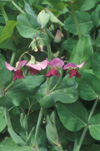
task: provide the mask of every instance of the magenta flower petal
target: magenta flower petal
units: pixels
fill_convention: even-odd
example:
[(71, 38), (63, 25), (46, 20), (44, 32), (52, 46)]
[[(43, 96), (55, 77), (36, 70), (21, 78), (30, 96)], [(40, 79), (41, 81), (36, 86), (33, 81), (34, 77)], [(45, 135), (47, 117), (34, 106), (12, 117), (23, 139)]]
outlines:
[(29, 70), (31, 75), (34, 75), (38, 73), (40, 74), (40, 71), (37, 70), (30, 67)]
[(8, 70), (13, 71), (13, 70), (16, 71), (16, 68), (12, 67), (11, 65), (6, 62), (5, 63)]
[(64, 63), (63, 60), (62, 60), (58, 58), (54, 58), (53, 60), (48, 63), (48, 65), (52, 68), (59, 68), (63, 67)]
[(23, 73), (21, 69), (15, 71), (13, 80), (14, 82), (17, 78), (22, 79), (24, 78)]
[(78, 78), (79, 77), (81, 77), (81, 75), (76, 69), (72, 69), (71, 71), (70, 69), (70, 73), (69, 78), (72, 78), (74, 76)]
[(48, 77), (52, 77), (53, 75), (57, 77), (59, 77), (58, 71), (56, 69), (52, 69), (44, 76)]
[(21, 63), (20, 61), (17, 67), (18, 70), (21, 66), (23, 67), (26, 63), (27, 61), (26, 60), (22, 60)]

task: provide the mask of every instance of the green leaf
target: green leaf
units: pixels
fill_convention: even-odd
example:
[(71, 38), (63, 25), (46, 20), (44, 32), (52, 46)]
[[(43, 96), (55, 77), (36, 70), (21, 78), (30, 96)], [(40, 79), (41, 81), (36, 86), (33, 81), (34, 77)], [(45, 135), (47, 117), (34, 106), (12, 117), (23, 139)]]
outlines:
[(5, 65), (5, 61), (6, 61), (3, 55), (1, 53), (0, 56), (0, 86), (2, 84), (3, 87), (7, 86), (9, 83), (10, 81), (11, 83), (12, 78), (12, 74), (13, 76), (12, 72), (11, 72), (7, 69)]
[(79, 102), (76, 102), (70, 105), (58, 103), (57, 104), (56, 106), (59, 117), (61, 121), (65, 128), (69, 130), (75, 132), (73, 131), (78, 131), (82, 128), (86, 126), (86, 124), (88, 121), (88, 113), (85, 107)]
[(96, 38), (95, 43), (99, 48), (100, 46), (100, 41), (99, 43), (100, 39), (100, 30), (98, 30), (98, 34)]
[(80, 10), (89, 10), (95, 7), (96, 5), (99, 1), (100, 0), (90, 0), (92, 1), (88, 0), (78, 0), (76, 1), (78, 5)]
[(81, 37), (78, 41), (74, 48), (69, 60), (69, 62), (72, 62), (77, 64), (78, 65), (82, 63), (83, 62), (85, 62), (85, 64), (82, 68), (82, 69), (91, 67), (92, 56), (93, 52), (92, 43), (91, 45), (90, 37), (86, 36), (85, 37)]
[(92, 137), (97, 140), (100, 140), (100, 113), (98, 114), (97, 114), (91, 118), (91, 120), (89, 122), (89, 130)]
[(16, 21), (8, 21), (6, 25), (3, 29), (0, 34), (0, 48), (4, 48), (14, 50), (16, 50), (16, 48), (12, 40), (12, 37), (14, 29), (17, 23)]
[(0, 100), (0, 106), (11, 106), (13, 104), (15, 106), (19, 106), (21, 102), (27, 98), (28, 97), (32, 97), (34, 93), (36, 90), (36, 88), (38, 88), (44, 80), (44, 78), (41, 74), (40, 76), (28, 76), (24, 78), (26, 79), (17, 79), (14, 83), (9, 89), (6, 93), (5, 96), (1, 97)]
[(56, 145), (60, 142), (59, 141), (58, 135), (55, 123), (52, 122), (49, 116), (47, 116), (47, 121), (46, 130), (46, 134), (49, 141), (52, 145)]
[(95, 53), (93, 56), (92, 63), (93, 71), (98, 78), (100, 79), (100, 69), (99, 71), (100, 67), (100, 54), (99, 53)]
[(98, 27), (100, 24), (100, 3), (92, 13), (91, 13), (94, 24), (95, 25)]
[(25, 146), (26, 144), (19, 135), (16, 134), (13, 130), (14, 129), (8, 128), (8, 131), (11, 136), (16, 143), (16, 144)]
[[(75, 13), (77, 14), (76, 15), (80, 29), (81, 34), (84, 35), (88, 34), (90, 30), (94, 27), (93, 22), (90, 15), (88, 14), (90, 13), (84, 12), (79, 11)], [(76, 28), (73, 18), (73, 16), (71, 15), (65, 20), (64, 25), (65, 30), (66, 30), (74, 34), (75, 35), (77, 35), (77, 31)]]
[(18, 24), (17, 23), (17, 28), (21, 36), (25, 38), (29, 38), (33, 39), (33, 34), (35, 30), (33, 27), (33, 26), (28, 19), (27, 15), (25, 14), (21, 14), (17, 16), (17, 20)]
[(28, 3), (25, 1), (25, 10), (27, 14), (27, 17), (29, 21), (33, 27), (33, 28), (37, 28), (38, 25), (37, 20), (37, 16)]
[(99, 79), (94, 75), (90, 73), (86, 72), (81, 72), (81, 76), (82, 74), (81, 78), (79, 78), (77, 79), (79, 86), (79, 93), (81, 98), (87, 101), (90, 101), (95, 99), (99, 97), (100, 95), (100, 79)]
[(71, 52), (75, 46), (77, 42), (78, 41), (71, 38), (68, 38), (68, 39), (64, 41), (63, 46), (64, 44), (64, 49), (69, 52)]
[(0, 107), (0, 132), (1, 132), (5, 129), (6, 125), (6, 121), (4, 117), (3, 110), (3, 109), (4, 108)]
[(50, 14), (50, 21), (53, 23), (57, 23), (61, 26), (65, 26), (64, 25), (52, 12), (48, 9), (45, 10)]
[[(0, 144), (0, 151), (29, 151), (29, 148), (28, 146), (22, 146), (24, 147), (16, 145), (12, 139), (13, 138), (9, 138), (7, 139), (1, 143)], [(33, 150), (33, 147), (31, 147), (30, 146), (31, 150)]]
[[(46, 82), (42, 85), (41, 86), (39, 90), (37, 92), (35, 96), (37, 100), (40, 104), (42, 106), (46, 108), (53, 106), (57, 101), (64, 103), (72, 103), (76, 101), (78, 97), (77, 88), (78, 85), (77, 84), (75, 80), (75, 78), (69, 78), (69, 75), (65, 76), (58, 86), (57, 85), (56, 89), (51, 92), (48, 93), (50, 94), (46, 94)], [(50, 89), (52, 89), (56, 83), (58, 79), (57, 77), (53, 77), (55, 78), (50, 78), (52, 79), (51, 82)]]
[(44, 11), (46, 10), (42, 10), (38, 15), (37, 17), (37, 21), (41, 26), (41, 28), (44, 28), (47, 24), (48, 23), (50, 18), (50, 14), (46, 12)]

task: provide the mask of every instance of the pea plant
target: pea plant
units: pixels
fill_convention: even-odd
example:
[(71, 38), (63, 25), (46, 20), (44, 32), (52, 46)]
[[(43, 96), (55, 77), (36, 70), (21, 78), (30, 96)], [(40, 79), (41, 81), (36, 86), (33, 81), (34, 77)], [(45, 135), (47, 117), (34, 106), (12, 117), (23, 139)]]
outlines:
[(100, 24), (100, 0), (25, 0), (0, 0), (0, 150), (3, 151), (75, 151), (100, 151), (100, 76), (100, 30), (99, 32)]

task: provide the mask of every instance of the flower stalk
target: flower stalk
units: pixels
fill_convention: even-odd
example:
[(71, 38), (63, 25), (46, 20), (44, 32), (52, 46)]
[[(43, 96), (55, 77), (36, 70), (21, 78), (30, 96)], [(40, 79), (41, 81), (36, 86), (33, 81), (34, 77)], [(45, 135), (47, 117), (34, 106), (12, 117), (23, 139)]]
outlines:
[(73, 7), (73, 2), (70, 2), (70, 5), (71, 11), (74, 21), (76, 27), (77, 33), (79, 38), (81, 38), (81, 33), (78, 21)]
[[(87, 125), (84, 129), (82, 134), (78, 145), (76, 151), (80, 151), (80, 149), (82, 145), (84, 139), (88, 129), (88, 124)], [(97, 98), (94, 103), (88, 118), (88, 122), (90, 121), (96, 108), (97, 104), (99, 100), (99, 98)]]

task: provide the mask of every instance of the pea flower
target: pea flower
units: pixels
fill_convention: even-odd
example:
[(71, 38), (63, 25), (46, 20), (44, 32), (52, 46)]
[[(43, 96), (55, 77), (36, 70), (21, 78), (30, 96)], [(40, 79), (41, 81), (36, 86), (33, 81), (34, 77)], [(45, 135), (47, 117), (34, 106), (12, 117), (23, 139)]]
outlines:
[(59, 30), (57, 30), (54, 40), (54, 42), (59, 43), (60, 42), (62, 37), (63, 37), (63, 33)]
[(81, 75), (77, 70), (76, 68), (82, 68), (85, 63), (86, 62), (81, 63), (83, 64), (77, 65), (74, 63), (69, 63), (63, 66), (65, 67), (63, 68), (64, 70), (69, 69), (70, 69), (70, 73), (69, 78), (73, 77), (74, 76), (78, 78), (79, 77), (81, 77)]
[(29, 66), (29, 70), (31, 75), (33, 75), (37, 73), (40, 73), (41, 70), (46, 68), (48, 64), (48, 59), (43, 60), (45, 61), (39, 62), (35, 61), (35, 59), (32, 55), (31, 58), (30, 62), (25, 65), (28, 66)]
[(22, 79), (24, 78), (23, 73), (21, 68), (25, 65), (27, 61), (25, 60), (20, 61), (22, 62), (17, 62), (16, 65), (16, 67), (11, 66), (11, 65), (6, 62), (5, 63), (8, 70), (13, 71), (14, 71), (14, 76), (13, 80), (14, 82), (17, 78)]
[(52, 68), (46, 75), (46, 77), (52, 77), (53, 75), (57, 77), (59, 77), (58, 70), (63, 67), (64, 63), (61, 59), (57, 58), (54, 58), (53, 60), (48, 63), (48, 66), (49, 64), (50, 68)]

